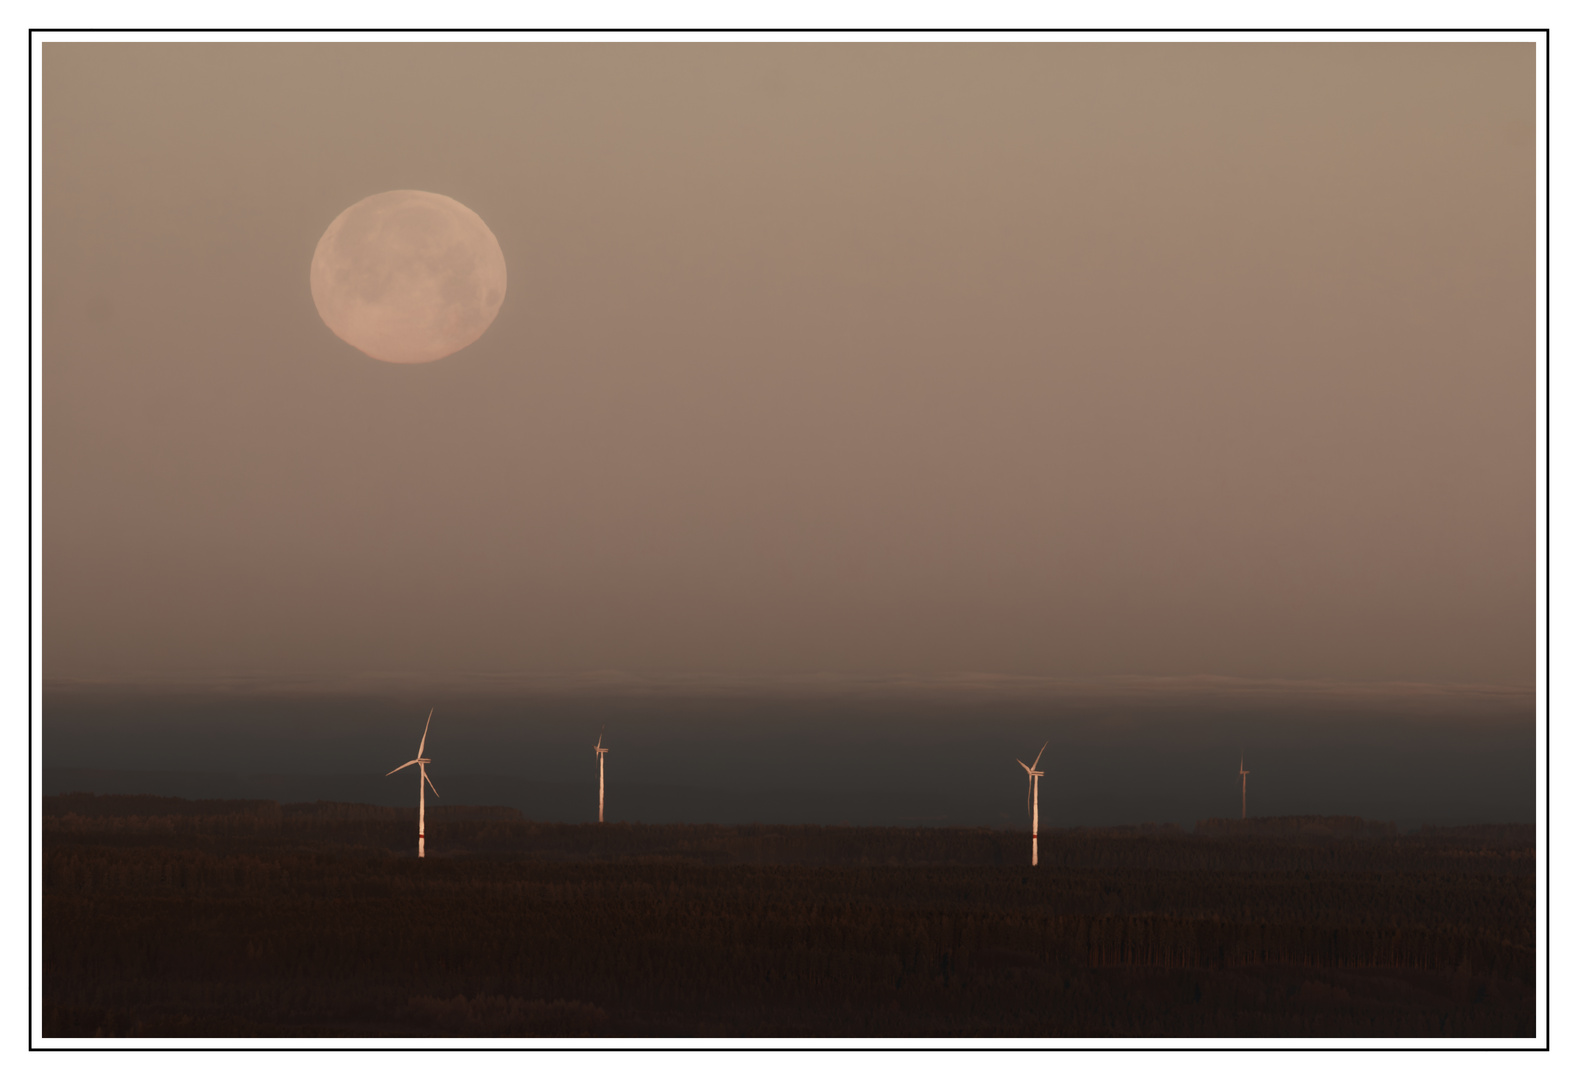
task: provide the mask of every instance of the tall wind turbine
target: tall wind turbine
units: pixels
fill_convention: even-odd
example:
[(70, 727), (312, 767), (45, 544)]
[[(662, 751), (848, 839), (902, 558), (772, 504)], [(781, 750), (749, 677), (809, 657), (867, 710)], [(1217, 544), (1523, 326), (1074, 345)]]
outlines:
[(1241, 751), (1241, 760), (1239, 774), (1241, 778), (1241, 819), (1247, 819), (1247, 778), (1248, 772), (1243, 767), (1243, 756)]
[(1035, 768), (1047, 745), (1045, 742), (1032, 765), (1026, 765), (1020, 759), (1015, 759), (1028, 774), (1029, 788), (1027, 795), (1027, 809), (1030, 813), (1032, 826), (1032, 866), (1038, 865), (1038, 781), (1045, 773)]
[(425, 772), (425, 765), (432, 761), (422, 756), (425, 748), (425, 740), (433, 711), (431, 708), (419, 745), (418, 757), (389, 772), (386, 776), (391, 775), (412, 765), (418, 765), (420, 774), (419, 792), (418, 858), (425, 857), (425, 788), (432, 788), (436, 798), (438, 793)]
[(608, 752), (608, 748), (601, 746), (601, 740), (604, 734), (600, 731), (599, 739), (594, 747), (599, 765), (599, 823), (603, 823), (604, 817), (604, 756)]

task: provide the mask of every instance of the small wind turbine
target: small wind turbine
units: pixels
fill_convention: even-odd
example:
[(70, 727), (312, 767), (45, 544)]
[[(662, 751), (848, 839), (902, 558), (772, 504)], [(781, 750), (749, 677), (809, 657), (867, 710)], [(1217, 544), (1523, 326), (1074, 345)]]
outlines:
[(1020, 759), (1015, 759), (1028, 774), (1029, 788), (1027, 795), (1027, 810), (1030, 814), (1032, 827), (1032, 866), (1038, 865), (1038, 779), (1044, 775), (1044, 771), (1039, 771), (1035, 768), (1047, 745), (1045, 742), (1032, 765), (1026, 765)]
[(391, 775), (412, 765), (418, 765), (420, 774), (419, 792), (418, 858), (425, 857), (425, 788), (432, 788), (436, 798), (438, 793), (425, 772), (425, 765), (432, 761), (422, 756), (425, 748), (425, 740), (433, 711), (431, 708), (419, 745), (418, 757), (389, 772), (386, 776)]
[(608, 748), (602, 747), (601, 742), (603, 736), (600, 730), (599, 739), (594, 747), (599, 765), (599, 823), (603, 823), (604, 817), (604, 756), (608, 752)]
[(1243, 756), (1241, 751), (1241, 760), (1239, 774), (1241, 778), (1241, 819), (1247, 819), (1247, 778), (1248, 772), (1243, 767)]

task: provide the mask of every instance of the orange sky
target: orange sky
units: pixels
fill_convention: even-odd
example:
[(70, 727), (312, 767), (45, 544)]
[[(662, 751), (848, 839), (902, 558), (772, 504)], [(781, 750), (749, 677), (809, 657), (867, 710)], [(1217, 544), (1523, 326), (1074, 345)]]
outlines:
[[(97, 45), (44, 45), (44, 668), (47, 676), (424, 670), (1126, 674), (1533, 683), (1534, 673), (1534, 47), (1530, 45)], [(315, 243), (337, 213), (364, 196), (401, 187), (445, 193), (479, 213), (503, 245), (511, 284), (499, 319), (475, 346), (429, 366), (382, 365), (342, 343), (317, 318), (306, 276)]]

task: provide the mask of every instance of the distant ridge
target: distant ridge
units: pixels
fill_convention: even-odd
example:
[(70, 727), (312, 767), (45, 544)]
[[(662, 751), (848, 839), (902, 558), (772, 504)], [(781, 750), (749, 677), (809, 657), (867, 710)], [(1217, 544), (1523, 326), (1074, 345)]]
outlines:
[[(313, 822), (389, 824), (416, 820), (416, 807), (378, 805), (340, 801), (285, 802), (263, 799), (197, 799), (139, 794), (97, 794), (78, 791), (42, 797), (42, 812), (47, 818), (198, 819), (224, 819), (309, 825)], [(1534, 846), (1535, 826), (1531, 823), (1496, 823), (1460, 826), (1425, 826), (1404, 835), (1394, 823), (1369, 820), (1354, 816), (1298, 815), (1241, 819), (1211, 818), (1196, 822), (1194, 837), (1250, 837), (1354, 839), (1410, 837), (1426, 840), (1486, 843), (1498, 846)], [(1043, 829), (1043, 837), (1082, 841), (1142, 838), (1189, 840), (1190, 834), (1175, 824), (1147, 822), (1135, 825)], [(437, 805), (427, 811), (436, 822), (510, 822), (555, 829), (578, 829), (579, 824), (535, 821), (513, 806)], [(987, 829), (978, 826), (844, 826), (848, 832), (937, 832), (1016, 835), (1020, 830)], [(678, 829), (704, 829), (718, 832), (818, 830), (831, 827), (815, 825), (755, 825), (741, 826), (675, 823)], [(621, 822), (620, 828), (643, 825)], [(663, 825), (645, 827), (662, 832)]]
[(1399, 833), (1395, 823), (1368, 820), (1353, 816), (1300, 815), (1243, 819), (1207, 818), (1196, 823), (1195, 834), (1203, 836), (1234, 836), (1368, 838), (1396, 837)]
[[(252, 799), (193, 799), (148, 795), (99, 795), (83, 791), (43, 797), (43, 811), (46, 816), (61, 817), (72, 815), (84, 818), (158, 818), (241, 817), (275, 821), (292, 820), (399, 822), (416, 820), (416, 808), (324, 801), (293, 803)], [(514, 807), (445, 805), (428, 808), (429, 817), (442, 821), (525, 821), (523, 813)]]
[(1424, 825), (1417, 831), (1417, 835), (1434, 839), (1480, 841), (1506, 845), (1516, 844), (1533, 848), (1536, 842), (1536, 829), (1533, 823), (1503, 823), (1460, 826), (1440, 826)]

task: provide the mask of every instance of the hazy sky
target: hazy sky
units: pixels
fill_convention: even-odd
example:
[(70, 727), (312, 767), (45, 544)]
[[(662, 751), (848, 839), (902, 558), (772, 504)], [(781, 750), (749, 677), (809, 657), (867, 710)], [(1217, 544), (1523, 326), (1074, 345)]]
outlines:
[[(1534, 45), (168, 45), (55, 43), (43, 46), (44, 662), (46, 676), (428, 670), (1120, 674), (1533, 683), (1535, 622)], [(340, 342), (317, 317), (307, 279), (314, 246), (335, 215), (366, 195), (404, 187), (444, 193), (481, 214), (504, 248), (510, 290), (494, 326), (471, 348), (430, 365), (385, 365)]]

